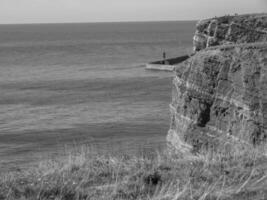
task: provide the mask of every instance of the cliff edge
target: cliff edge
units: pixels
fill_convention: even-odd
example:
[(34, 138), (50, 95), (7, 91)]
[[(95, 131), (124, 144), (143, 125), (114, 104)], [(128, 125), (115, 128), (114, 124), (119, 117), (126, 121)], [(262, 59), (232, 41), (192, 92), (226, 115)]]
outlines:
[(175, 67), (175, 76), (173, 82), (172, 101), (170, 106), (171, 114), (171, 126), (167, 138), (169, 145), (173, 148), (179, 151), (191, 151), (196, 152), (203, 148), (215, 148), (226, 140), (256, 145), (266, 140), (267, 136), (267, 36), (267, 14), (259, 14), (257, 15), (227, 16), (200, 21), (197, 25), (196, 32), (193, 41), (195, 55), (183, 63)]
[(266, 21), (267, 14), (256, 14), (254, 15), (226, 16), (199, 21), (196, 26), (196, 31), (193, 39), (194, 51), (198, 51), (206, 48), (212, 46), (231, 44), (238, 44), (260, 42), (267, 42), (267, 19)]

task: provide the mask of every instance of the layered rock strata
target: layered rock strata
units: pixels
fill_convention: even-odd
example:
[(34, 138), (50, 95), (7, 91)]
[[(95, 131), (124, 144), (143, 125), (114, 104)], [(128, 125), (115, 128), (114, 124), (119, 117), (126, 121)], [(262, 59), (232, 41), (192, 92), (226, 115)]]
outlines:
[(193, 40), (194, 42), (194, 51), (198, 51), (206, 48), (212, 46), (222, 45), (229, 44), (252, 43), (257, 42), (267, 42), (267, 23), (266, 19), (267, 15), (265, 14), (259, 14), (257, 15), (253, 15), (231, 16), (227, 16), (205, 20), (198, 22), (196, 29), (195, 35)]
[[(267, 43), (263, 42), (267, 39), (267, 34), (262, 34), (266, 28), (267, 17), (261, 17), (255, 19), (262, 21), (262, 29), (258, 25), (256, 30), (260, 32), (260, 36), (248, 33), (236, 35), (233, 31), (233, 22), (240, 20), (237, 16), (233, 16), (223, 27), (228, 27), (228, 31), (225, 30), (221, 31), (220, 17), (216, 19), (216, 23), (212, 20), (208, 20), (198, 23), (197, 28), (200, 32), (199, 26), (205, 24), (210, 24), (205, 26), (209, 35), (216, 35), (215, 39), (217, 44), (214, 46), (207, 42), (208, 48), (196, 45), (194, 50), (201, 50), (189, 59), (175, 68), (175, 76), (173, 83), (172, 102), (170, 106), (171, 114), (171, 127), (167, 139), (170, 145), (180, 151), (198, 151), (204, 147), (208, 148), (212, 146), (215, 147), (220, 144), (221, 140), (227, 138), (245, 143), (256, 145), (266, 140), (267, 136)], [(253, 17), (246, 16), (246, 19), (253, 19)]]

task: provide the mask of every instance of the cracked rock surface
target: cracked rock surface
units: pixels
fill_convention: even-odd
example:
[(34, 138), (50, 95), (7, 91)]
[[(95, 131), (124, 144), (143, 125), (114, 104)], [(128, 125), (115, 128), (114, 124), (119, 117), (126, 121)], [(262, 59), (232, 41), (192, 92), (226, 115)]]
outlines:
[(212, 46), (231, 44), (253, 43), (256, 42), (267, 42), (267, 23), (266, 19), (267, 15), (265, 14), (259, 14), (257, 15), (251, 15), (231, 16), (227, 16), (216, 18), (199, 21), (197, 24), (194, 39), (193, 38), (194, 51), (198, 51), (206, 48)]
[[(230, 19), (218, 18), (199, 22), (197, 26), (197, 32), (202, 32), (206, 34), (215, 36), (216, 45), (211, 45), (202, 41), (194, 47), (195, 55), (180, 65), (176, 66), (175, 75), (173, 82), (172, 101), (170, 105), (171, 115), (171, 125), (167, 139), (170, 145), (180, 151), (198, 151), (204, 147), (215, 147), (221, 143), (221, 140), (229, 139), (255, 145), (267, 140), (267, 44), (265, 41), (267, 37), (267, 33), (265, 33), (267, 26), (267, 15), (245, 16), (239, 16), (227, 17)], [(254, 32), (233, 31), (233, 26), (237, 23), (252, 27), (251, 22), (254, 26)], [(256, 20), (256, 25), (250, 21)]]

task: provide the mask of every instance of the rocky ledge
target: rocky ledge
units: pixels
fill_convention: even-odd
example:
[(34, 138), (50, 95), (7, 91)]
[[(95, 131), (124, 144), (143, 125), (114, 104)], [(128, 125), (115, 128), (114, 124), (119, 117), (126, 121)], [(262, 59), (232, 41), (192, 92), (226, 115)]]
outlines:
[(198, 51), (206, 48), (212, 46), (222, 45), (229, 44), (239, 44), (246, 43), (263, 42), (267, 42), (267, 19), (266, 21), (267, 14), (256, 14), (254, 15), (227, 16), (199, 21), (197, 24), (196, 29), (195, 35), (193, 39), (194, 45), (194, 51)]
[(167, 139), (171, 147), (181, 152), (186, 151), (197, 152), (204, 148), (215, 148), (227, 139), (244, 143), (256, 145), (267, 140), (267, 42), (267, 14), (255, 15), (230, 16), (200, 21), (197, 25), (196, 35), (194, 37), (194, 45), (195, 55), (183, 63), (175, 67), (175, 76), (173, 81), (172, 102), (170, 106), (171, 114), (171, 125)]

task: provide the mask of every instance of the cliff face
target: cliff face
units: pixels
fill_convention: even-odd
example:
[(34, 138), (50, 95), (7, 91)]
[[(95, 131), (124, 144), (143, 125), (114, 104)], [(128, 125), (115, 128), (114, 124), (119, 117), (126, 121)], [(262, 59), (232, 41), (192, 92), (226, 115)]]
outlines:
[[(194, 38), (194, 50), (198, 52), (185, 62), (176, 67), (175, 72), (175, 77), (173, 81), (173, 88), (172, 101), (170, 108), (172, 117), (170, 130), (167, 139), (170, 145), (180, 151), (197, 151), (203, 147), (218, 146), (222, 140), (228, 139), (253, 144), (257, 144), (263, 141), (267, 138), (267, 43), (261, 41), (266, 41), (267, 33), (265, 33), (267, 25), (267, 16), (238, 16), (223, 18), (219, 18), (198, 22), (196, 35)], [(251, 27), (251, 31), (243, 31), (243, 23), (247, 27)], [(199, 37), (200, 33), (205, 39), (200, 43)], [(239, 23), (237, 27), (237, 21), (242, 23), (242, 28)], [(256, 25), (249, 20), (258, 22)], [(250, 26), (250, 22), (256, 27)]]
[(234, 44), (260, 42), (267, 42), (267, 25), (266, 14), (260, 14), (258, 15), (254, 15), (232, 16), (227, 16), (205, 20), (201, 21), (197, 24), (196, 31), (193, 41), (194, 41), (194, 50), (197, 51), (204, 49), (211, 46), (229, 44)]

